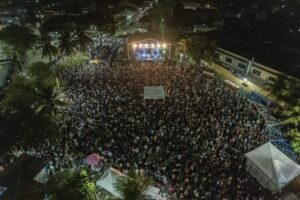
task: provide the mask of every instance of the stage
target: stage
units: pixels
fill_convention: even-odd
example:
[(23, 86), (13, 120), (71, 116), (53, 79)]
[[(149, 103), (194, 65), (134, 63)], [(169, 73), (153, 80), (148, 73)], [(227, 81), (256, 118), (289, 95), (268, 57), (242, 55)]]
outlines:
[(172, 46), (168, 43), (152, 39), (145, 39), (147, 40), (143, 40), (135, 42), (129, 43), (128, 46), (127, 50), (128, 54), (128, 58), (129, 60), (142, 61), (163, 61), (170, 60), (171, 53), (170, 55), (171, 47)]

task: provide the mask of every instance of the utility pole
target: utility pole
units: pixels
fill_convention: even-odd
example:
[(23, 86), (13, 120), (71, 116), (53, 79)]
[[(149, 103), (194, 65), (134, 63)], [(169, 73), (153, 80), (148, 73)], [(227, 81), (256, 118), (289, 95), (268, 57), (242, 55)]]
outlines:
[(164, 18), (162, 18), (161, 23), (161, 36), (163, 42), (164, 39)]
[(251, 61), (250, 59), (247, 67), (246, 74), (247, 75), (249, 75), (250, 72), (253, 64), (254, 62), (254, 56)]

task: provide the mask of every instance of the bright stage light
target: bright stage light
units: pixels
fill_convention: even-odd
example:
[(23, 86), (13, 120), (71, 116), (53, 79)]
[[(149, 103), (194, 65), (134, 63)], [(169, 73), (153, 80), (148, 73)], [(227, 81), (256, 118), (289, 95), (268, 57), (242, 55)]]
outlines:
[(138, 45), (134, 43), (133, 46), (133, 48), (136, 48), (137, 46)]
[(155, 46), (155, 44), (151, 44), (151, 47), (154, 48)]
[(166, 48), (167, 45), (164, 43), (162, 46), (162, 48)]
[(160, 44), (158, 42), (157, 44), (157, 48), (160, 48)]
[(139, 44), (139, 48), (142, 48), (143, 46), (143, 44)]

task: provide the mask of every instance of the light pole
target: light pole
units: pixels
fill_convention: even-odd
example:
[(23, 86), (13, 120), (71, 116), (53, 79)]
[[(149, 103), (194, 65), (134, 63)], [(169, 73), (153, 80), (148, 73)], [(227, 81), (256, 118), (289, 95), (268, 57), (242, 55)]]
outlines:
[(162, 18), (161, 23), (161, 32), (162, 42), (164, 39), (164, 18)]

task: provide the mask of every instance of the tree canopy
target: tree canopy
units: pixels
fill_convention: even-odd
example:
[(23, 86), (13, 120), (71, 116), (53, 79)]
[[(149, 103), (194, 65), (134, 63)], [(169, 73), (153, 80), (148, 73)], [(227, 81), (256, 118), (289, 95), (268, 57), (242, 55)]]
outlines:
[(64, 98), (61, 91), (56, 85), (59, 81), (53, 69), (48, 65), (39, 61), (28, 67), (28, 76), (20, 75), (16, 75), (12, 80), (5, 92), (5, 96), (0, 106), (1, 110), (0, 116), (1, 120), (1, 124), (0, 128), (1, 136), (5, 135), (9, 133), (9, 136), (0, 141), (0, 147), (10, 148), (14, 145), (22, 145), (23, 147), (32, 146), (36, 146), (47, 140), (51, 142), (58, 138), (60, 134), (56, 122), (56, 112), (58, 107), (66, 105)]
[(14, 25), (9, 25), (11, 26), (4, 27), (0, 32), (0, 40), (1, 40), (15, 51), (21, 54), (24, 54), (27, 50), (32, 48), (36, 42), (37, 41), (37, 37), (33, 32), (32, 30), (26, 27), (22, 26)]
[(51, 175), (48, 182), (47, 183), (48, 192), (47, 192), (50, 197), (51, 200), (75, 199), (78, 200), (94, 200), (95, 198), (96, 187), (95, 185), (89, 178), (86, 170), (84, 169), (75, 170), (75, 171), (68, 169), (64, 171), (58, 171), (54, 174)]
[(206, 36), (200, 35), (195, 35), (195, 36), (188, 37), (186, 41), (187, 49), (188, 53), (193, 60), (198, 63), (199, 63), (201, 59), (202, 59), (206, 60), (212, 56), (216, 48), (217, 42), (217, 41)]
[[(120, 178), (115, 186), (116, 190), (121, 194), (123, 198), (120, 199), (127, 200), (144, 200), (148, 199), (144, 192), (148, 186), (152, 183), (152, 179), (149, 178), (142, 175), (138, 173), (137, 174), (135, 170), (130, 170), (128, 174), (128, 176), (124, 176)], [(114, 198), (117, 199), (119, 198)]]

